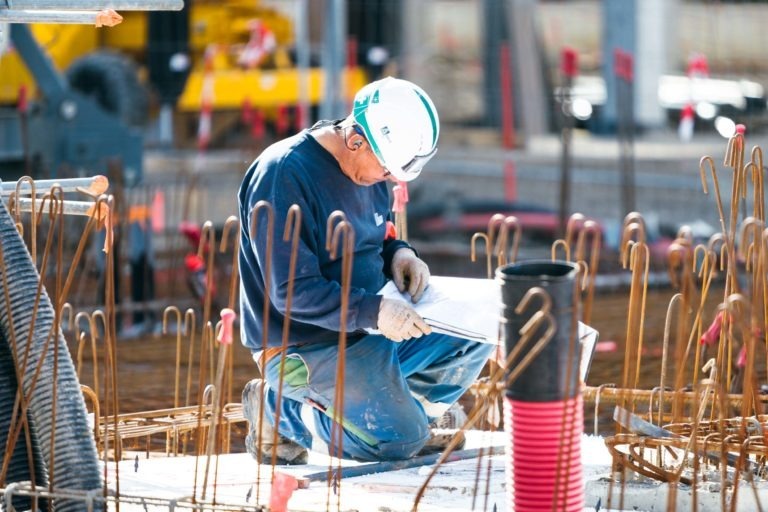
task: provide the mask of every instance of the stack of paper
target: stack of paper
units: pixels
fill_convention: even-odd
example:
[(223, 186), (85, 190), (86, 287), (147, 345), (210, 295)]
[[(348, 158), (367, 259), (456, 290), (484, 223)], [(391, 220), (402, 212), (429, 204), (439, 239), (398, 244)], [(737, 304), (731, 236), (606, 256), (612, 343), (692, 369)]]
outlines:
[[(500, 284), (496, 280), (432, 276), (428, 286), (419, 302), (415, 304), (411, 304), (411, 297), (406, 293), (398, 292), (394, 282), (390, 281), (377, 293), (387, 298), (405, 301), (413, 306), (434, 331), (485, 343), (496, 344), (500, 343), (499, 321), (502, 307)], [(579, 336), (582, 346), (581, 373), (584, 380), (587, 374), (598, 335), (597, 331), (580, 322), (579, 327)]]

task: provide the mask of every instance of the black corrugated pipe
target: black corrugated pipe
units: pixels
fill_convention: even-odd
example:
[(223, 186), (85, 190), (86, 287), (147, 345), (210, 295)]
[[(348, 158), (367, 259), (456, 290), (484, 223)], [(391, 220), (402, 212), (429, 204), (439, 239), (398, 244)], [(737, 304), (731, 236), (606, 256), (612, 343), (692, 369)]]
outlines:
[[(509, 354), (520, 339), (520, 330), (538, 310), (540, 299), (532, 300), (531, 306), (520, 313), (516, 313), (515, 309), (530, 289), (537, 287), (546, 291), (551, 301), (551, 310), (556, 329), (553, 338), (512, 385), (506, 391), (507, 397), (528, 402), (542, 402), (572, 398), (578, 393), (579, 360), (574, 351), (568, 361), (574, 302), (574, 290), (577, 266), (569, 261), (529, 260), (500, 267), (496, 273), (501, 282), (503, 310), (503, 339)], [(537, 329), (534, 341), (542, 336), (548, 326), (543, 324)], [(566, 376), (570, 376), (570, 381), (566, 383)]]
[[(8, 342), (0, 330), (0, 453), (5, 453), (14, 403), (18, 386), (13, 361)], [(6, 479), (6, 483), (33, 481), (30, 467), (27, 446), (27, 438), (22, 432), (17, 441), (11, 456)], [(43, 463), (32, 418), (27, 415), (32, 448), (31, 452), (34, 463), (34, 482), (36, 486), (46, 487), (48, 482), (48, 476)], [(17, 510), (31, 510), (33, 506), (32, 499), (25, 497), (13, 497), (12, 506)], [(40, 510), (47, 510), (47, 504), (40, 501), (37, 505)], [(5, 510), (5, 500), (1, 500), (0, 507)], [(4, 457), (0, 457), (1, 462)]]
[[(8, 340), (15, 339), (17, 356), (29, 350), (20, 384), (12, 365), (5, 364), (0, 369), (4, 373), (3, 380), (10, 380), (21, 386), (27, 396), (33, 388), (29, 404), (28, 415), (34, 436), (33, 445), (39, 447), (39, 457), (35, 457), (35, 475), (52, 475), (53, 490), (90, 491), (102, 489), (98, 459), (92, 432), (87, 421), (87, 413), (74, 367), (66, 342), (58, 326), (54, 329), (54, 310), (44, 287), (34, 318), (35, 303), (39, 280), (39, 275), (5, 205), (0, 200), (0, 242), (6, 275), (0, 277), (0, 343), (5, 345), (4, 352), (10, 353)], [(53, 501), (56, 512), (84, 511), (88, 509), (86, 501), (57, 499)], [(0, 397), (0, 415), (8, 416), (14, 400)], [(58, 344), (58, 363), (56, 379), (54, 383), (54, 343)], [(55, 333), (46, 351), (46, 340), (51, 332)], [(4, 418), (0, 423), (1, 430), (10, 421)], [(26, 447), (22, 453), (23, 464), (26, 464)], [(38, 380), (34, 382), (38, 364), (40, 368)], [(23, 444), (23, 432), (16, 443)], [(10, 299), (10, 305), (5, 301), (6, 291)], [(0, 448), (4, 454), (6, 447), (4, 443)], [(7, 437), (7, 432), (0, 435), (0, 439)], [(54, 468), (47, 467), (52, 459)], [(53, 459), (51, 445), (54, 437)], [(5, 362), (10, 358), (0, 356)]]
[[(530, 512), (549, 509), (564, 512), (579, 512), (584, 510), (584, 489), (581, 459), (581, 438), (583, 427), (583, 406), (579, 383), (579, 340), (572, 328), (579, 317), (578, 304), (575, 300), (577, 269), (575, 264), (563, 261), (533, 260), (502, 266), (495, 273), (501, 284), (503, 311), (501, 320), (503, 341), (508, 355), (522, 341), (521, 330), (538, 310), (546, 314), (535, 329), (533, 339), (528, 342), (512, 367), (544, 336), (548, 329), (555, 328), (551, 339), (513, 383), (507, 387), (504, 403), (505, 427), (508, 433), (507, 508), (520, 512)], [(518, 307), (532, 288), (542, 289), (546, 294), (531, 301), (530, 307)]]

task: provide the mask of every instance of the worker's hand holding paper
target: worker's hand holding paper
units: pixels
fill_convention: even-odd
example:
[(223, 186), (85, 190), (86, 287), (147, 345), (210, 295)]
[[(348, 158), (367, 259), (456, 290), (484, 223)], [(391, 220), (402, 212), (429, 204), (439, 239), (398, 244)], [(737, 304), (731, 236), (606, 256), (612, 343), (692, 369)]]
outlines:
[[(487, 343), (498, 343), (498, 323), (501, 304), (499, 285), (494, 280), (432, 276), (427, 287), (419, 301), (411, 305), (435, 331)], [(402, 293), (397, 288), (394, 281), (390, 281), (377, 293), (385, 298), (395, 299), (411, 303), (411, 298), (407, 291)]]
[[(499, 329), (499, 321), (502, 307), (500, 285), (496, 280), (432, 276), (428, 286), (420, 300), (413, 305), (408, 292), (401, 293), (391, 280), (377, 293), (385, 298), (400, 300), (409, 303), (436, 332), (442, 333), (485, 343), (498, 344), (500, 336)], [(579, 322), (579, 337), (582, 344), (582, 353), (581, 368), (582, 378), (586, 377), (594, 348), (599, 333), (590, 327)]]

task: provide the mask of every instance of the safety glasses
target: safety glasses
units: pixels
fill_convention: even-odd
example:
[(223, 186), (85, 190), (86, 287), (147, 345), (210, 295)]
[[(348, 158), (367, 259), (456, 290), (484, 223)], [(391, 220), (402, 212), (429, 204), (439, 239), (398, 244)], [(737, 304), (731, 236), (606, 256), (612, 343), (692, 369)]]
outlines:
[(424, 166), (433, 158), (437, 151), (437, 145), (428, 154), (422, 155), (416, 155), (412, 160), (407, 163), (402, 167), (402, 171), (407, 175), (413, 174), (415, 178), (415, 176), (419, 174)]
[[(409, 181), (406, 177), (412, 179), (419, 175), (424, 166), (432, 159), (437, 152), (437, 145), (430, 152), (424, 155), (416, 155), (409, 162), (402, 166), (402, 173), (395, 173), (395, 176), (404, 181)], [(355, 132), (365, 138), (370, 144), (370, 140), (366, 135), (363, 129), (360, 125), (356, 124), (353, 127)], [(374, 153), (382, 166), (387, 170), (387, 174), (392, 174), (387, 168), (377, 148), (374, 148)]]

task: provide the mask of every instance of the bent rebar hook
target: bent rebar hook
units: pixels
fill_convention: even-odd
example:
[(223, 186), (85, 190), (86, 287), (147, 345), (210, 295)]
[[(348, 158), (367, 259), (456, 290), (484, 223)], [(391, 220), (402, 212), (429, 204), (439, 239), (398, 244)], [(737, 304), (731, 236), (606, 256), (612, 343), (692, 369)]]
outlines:
[[(293, 204), (287, 211), (283, 237), (284, 242), (291, 241), (291, 246), (283, 316), (282, 336), (280, 353), (279, 372), (274, 420), (275, 426), (279, 424), (282, 405), (285, 367), (290, 330), (290, 326), (296, 269), (302, 222), (302, 213), (299, 205)], [(273, 431), (273, 449), (271, 454), (272, 480), (274, 478), (277, 461), (278, 431), (276, 427)], [(260, 416), (259, 421), (259, 428), (261, 428), (263, 420)]]
[[(335, 447), (338, 460), (337, 474), (341, 474), (342, 466), (341, 462), (343, 454), (343, 427), (344, 393), (346, 358), (347, 336), (347, 321), (349, 306), (349, 296), (351, 287), (355, 240), (355, 232), (351, 223), (341, 220), (334, 228), (330, 246), (330, 259), (336, 259), (340, 255), (342, 259), (341, 287), (340, 325), (337, 369), (336, 367), (337, 384), (335, 389), (333, 423), (331, 431), (329, 451), (332, 455)], [(328, 493), (330, 493), (333, 483), (338, 481), (333, 473), (332, 461), (329, 465), (328, 480)], [(338, 508), (341, 504), (341, 490), (336, 490)], [(327, 506), (331, 494), (327, 494)], [(333, 220), (329, 218), (329, 226)], [(343, 242), (339, 241), (343, 238)]]
[(171, 305), (171, 306), (166, 307), (163, 313), (162, 332), (164, 335), (168, 335), (168, 317), (172, 312), (176, 317), (176, 356), (175, 367), (174, 390), (174, 408), (179, 408), (180, 367), (181, 353), (182, 316), (178, 306)]

